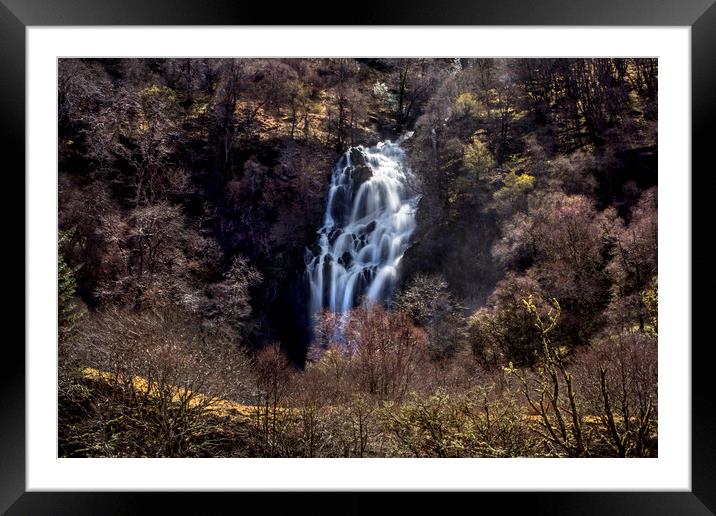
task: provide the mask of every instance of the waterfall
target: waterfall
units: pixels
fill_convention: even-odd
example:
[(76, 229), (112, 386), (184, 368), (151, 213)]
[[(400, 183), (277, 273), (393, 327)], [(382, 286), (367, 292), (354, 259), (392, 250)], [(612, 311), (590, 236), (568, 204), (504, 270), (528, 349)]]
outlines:
[(310, 286), (310, 310), (312, 315), (325, 307), (336, 313), (342, 313), (351, 309), (363, 298), (373, 302), (385, 300), (390, 296), (397, 277), (399, 263), (410, 243), (410, 239), (415, 227), (415, 211), (419, 197), (409, 190), (414, 177), (405, 162), (405, 153), (400, 145), (404, 138), (396, 142), (384, 141), (373, 147), (353, 146), (340, 159), (333, 170), (323, 224), (319, 230), (317, 253), (306, 251), (306, 273)]

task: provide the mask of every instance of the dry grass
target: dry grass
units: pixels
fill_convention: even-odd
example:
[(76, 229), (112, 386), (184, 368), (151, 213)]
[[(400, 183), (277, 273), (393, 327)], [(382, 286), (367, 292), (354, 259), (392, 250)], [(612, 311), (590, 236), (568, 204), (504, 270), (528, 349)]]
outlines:
[[(189, 403), (189, 407), (205, 406), (205, 409), (215, 415), (226, 417), (248, 417), (256, 414), (258, 407), (250, 405), (246, 405), (228, 400), (211, 398), (196, 392), (192, 397), (186, 396), (191, 393), (186, 389), (181, 387), (175, 387), (172, 400), (178, 402), (184, 399), (190, 398)], [(108, 383), (114, 383), (116, 376), (114, 373), (99, 370), (87, 367), (82, 370), (83, 376), (87, 379), (95, 381), (102, 381)], [(148, 383), (145, 378), (135, 375), (132, 379), (132, 385), (138, 391), (148, 392), (150, 396), (158, 396), (159, 385), (155, 382)]]

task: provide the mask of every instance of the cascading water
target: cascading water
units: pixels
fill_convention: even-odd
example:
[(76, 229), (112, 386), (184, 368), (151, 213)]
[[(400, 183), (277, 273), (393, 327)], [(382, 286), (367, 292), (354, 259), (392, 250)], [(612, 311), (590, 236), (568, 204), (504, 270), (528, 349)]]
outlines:
[(351, 148), (342, 156), (333, 171), (323, 225), (318, 232), (318, 250), (316, 254), (306, 251), (307, 274), (310, 285), (310, 310), (312, 315), (325, 307), (338, 314), (350, 310), (364, 297), (373, 302), (388, 299), (395, 284), (398, 265), (410, 243), (410, 239), (415, 227), (415, 211), (419, 197), (409, 191), (413, 176), (405, 162), (405, 152), (400, 146), (402, 139), (397, 142), (385, 141), (368, 148), (361, 146)]

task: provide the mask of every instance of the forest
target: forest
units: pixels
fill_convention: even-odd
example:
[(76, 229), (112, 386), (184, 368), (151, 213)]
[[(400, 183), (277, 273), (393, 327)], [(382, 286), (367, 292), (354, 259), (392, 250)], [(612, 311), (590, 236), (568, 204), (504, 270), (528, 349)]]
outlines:
[(657, 227), (657, 59), (637, 58), (559, 59), (418, 58), (173, 59), (60, 59), (58, 65), (58, 441), (60, 457), (656, 457), (658, 452), (657, 346), (658, 334)]

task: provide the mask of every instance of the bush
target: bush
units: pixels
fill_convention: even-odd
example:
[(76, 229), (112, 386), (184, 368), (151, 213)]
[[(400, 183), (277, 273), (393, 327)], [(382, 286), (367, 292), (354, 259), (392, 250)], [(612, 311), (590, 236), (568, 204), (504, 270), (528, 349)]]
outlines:
[(315, 366), (331, 378), (328, 389), (337, 394), (341, 392), (361, 392), (378, 399), (400, 399), (408, 390), (417, 376), (417, 369), (427, 360), (425, 332), (416, 328), (407, 314), (400, 312), (389, 312), (378, 306), (362, 306), (346, 314), (340, 315), (325, 313), (319, 325), (319, 342), (308, 352)]
[(465, 321), (461, 313), (461, 307), (449, 290), (447, 282), (441, 275), (428, 275), (418, 274), (410, 282), (407, 287), (396, 295), (394, 305), (397, 310), (407, 313), (416, 324), (426, 329), (430, 356), (434, 359), (443, 359), (451, 357), (457, 352), (464, 338)]
[(539, 436), (548, 455), (562, 457), (654, 457), (657, 453), (657, 352), (656, 339), (639, 332), (614, 336), (598, 341), (591, 349), (581, 349), (568, 361), (561, 349), (554, 346), (550, 337), (560, 315), (559, 303), (554, 302), (555, 310), (542, 318), (529, 297), (525, 302), (526, 311), (533, 317), (540, 332), (542, 346), (536, 371), (521, 371), (511, 365), (506, 369), (520, 381), (522, 393), (537, 419), (532, 431)]
[(530, 365), (534, 363), (539, 349), (539, 333), (532, 318), (524, 309), (523, 300), (530, 295), (541, 311), (545, 311), (546, 305), (541, 295), (541, 289), (534, 280), (509, 273), (497, 286), (493, 294), (488, 299), (487, 305), (475, 312), (469, 320), (468, 333), (468, 341), (476, 359), (485, 366), (494, 367), (511, 361), (519, 365)]
[(528, 455), (534, 439), (530, 436), (521, 412), (510, 396), (502, 397), (492, 396), (492, 388), (478, 387), (465, 393), (452, 395), (440, 389), (428, 397), (415, 394), (405, 403), (399, 406), (391, 403), (386, 404), (381, 411), (382, 419), (386, 429), (393, 437), (393, 452), (399, 456), (432, 457), (504, 457)]
[(655, 457), (657, 453), (657, 416), (658, 412), (657, 379), (657, 339), (644, 333), (633, 332), (606, 337), (599, 340), (588, 350), (582, 350), (576, 354), (570, 367), (579, 388), (578, 396), (584, 412), (593, 416), (594, 436), (592, 452), (600, 456), (637, 457)]
[[(60, 447), (75, 454), (93, 456), (186, 457), (214, 455), (220, 443), (210, 436), (217, 432), (218, 419), (230, 416), (233, 410), (227, 401), (241, 401), (247, 398), (251, 381), (249, 363), (242, 351), (213, 336), (198, 332), (196, 324), (181, 314), (171, 311), (141, 314), (115, 309), (85, 320), (75, 340), (60, 347)], [(218, 434), (233, 433), (235, 426), (224, 424)], [(81, 435), (80, 443), (73, 443), (71, 438), (63, 442), (63, 436), (76, 436)], [(82, 415), (78, 422), (75, 417), (78, 413)]]

